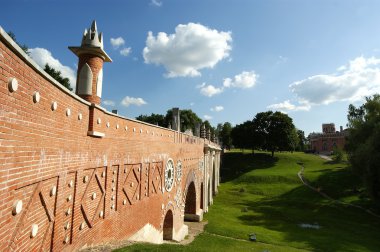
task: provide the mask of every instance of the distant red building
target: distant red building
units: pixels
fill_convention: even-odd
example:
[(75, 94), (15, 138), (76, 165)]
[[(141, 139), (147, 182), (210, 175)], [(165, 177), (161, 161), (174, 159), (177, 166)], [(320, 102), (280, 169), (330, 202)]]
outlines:
[(334, 123), (330, 123), (326, 124), (322, 124), (322, 133), (311, 133), (309, 136), (311, 148), (314, 152), (321, 153), (330, 153), (334, 150), (335, 146), (337, 148), (343, 149), (345, 144), (345, 137), (346, 137), (348, 133), (347, 129), (343, 130), (343, 126), (340, 126), (340, 131), (336, 131)]

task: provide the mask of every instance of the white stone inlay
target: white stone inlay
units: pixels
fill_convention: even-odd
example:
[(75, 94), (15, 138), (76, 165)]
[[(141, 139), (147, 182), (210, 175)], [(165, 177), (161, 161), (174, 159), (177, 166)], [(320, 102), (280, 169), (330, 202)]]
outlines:
[(114, 209), (115, 207), (115, 205), (113, 203), (111, 206), (111, 209)]
[(119, 124), (116, 124), (116, 129), (119, 129)]
[(71, 208), (68, 208), (66, 212), (66, 214), (67, 216), (71, 214)]
[(66, 234), (64, 242), (65, 244), (69, 243), (69, 236), (67, 235)]
[(110, 127), (110, 123), (108, 122), (107, 121), (106, 127), (109, 128)]
[(72, 199), (72, 195), (70, 195), (67, 197), (67, 201), (70, 202)]
[(101, 118), (98, 118), (97, 120), (97, 124), (101, 124)]
[(125, 125), (125, 131), (129, 130), (128, 129), (127, 125), (126, 127)]
[(83, 177), (83, 181), (85, 184), (88, 180), (88, 176), (87, 175)]
[(70, 188), (73, 187), (74, 183), (73, 185), (73, 180), (70, 180), (69, 184), (68, 185)]
[(103, 211), (100, 211), (99, 213), (99, 217), (102, 218), (104, 215)]
[(9, 80), (8, 87), (10, 92), (13, 92), (17, 91), (18, 87), (18, 82), (16, 78), (10, 78)]
[(22, 210), (23, 204), (22, 200), (16, 200), (13, 205), (12, 214), (15, 215), (19, 214)]
[(81, 113), (79, 113), (78, 116), (78, 120), (82, 120), (82, 116), (83, 117)]
[(67, 108), (66, 112), (66, 116), (69, 117), (71, 115), (71, 111), (70, 108)]
[(126, 205), (127, 201), (125, 198), (123, 201), (123, 205)]
[(68, 222), (66, 222), (64, 228), (66, 230), (68, 230), (70, 227), (70, 223)]
[(37, 235), (39, 227), (38, 228), (38, 224), (32, 224), (31, 229), (31, 233), (30, 237), (33, 238)]
[(106, 172), (104, 170), (102, 173), (102, 177), (104, 178), (106, 174)]
[(80, 230), (83, 230), (85, 227), (85, 222), (82, 222), (80, 226)]
[(58, 105), (56, 101), (52, 102), (51, 106), (51, 110), (53, 111), (57, 110)]
[(38, 103), (40, 100), (40, 93), (36, 91), (35, 91), (33, 95), (33, 101), (34, 103)]
[(50, 191), (50, 196), (55, 196), (56, 194), (57, 189), (56, 186), (53, 186)]
[(93, 193), (91, 199), (92, 197), (92, 200), (96, 199), (96, 195), (97, 196), (95, 192)]

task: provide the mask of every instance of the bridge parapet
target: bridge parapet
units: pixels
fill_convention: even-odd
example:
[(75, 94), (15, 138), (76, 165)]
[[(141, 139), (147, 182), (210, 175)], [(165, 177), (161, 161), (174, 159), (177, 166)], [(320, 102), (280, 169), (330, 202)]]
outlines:
[(161, 243), (164, 239), (183, 239), (187, 232), (184, 218), (200, 220), (217, 190), (219, 171), (220, 147), (209, 140), (127, 118), (107, 111), (98, 105), (91, 103), (68, 91), (46, 73), (18, 47), (0, 26), (0, 213), (0, 251), (26, 251), (43, 250), (70, 251), (114, 240), (129, 239)]

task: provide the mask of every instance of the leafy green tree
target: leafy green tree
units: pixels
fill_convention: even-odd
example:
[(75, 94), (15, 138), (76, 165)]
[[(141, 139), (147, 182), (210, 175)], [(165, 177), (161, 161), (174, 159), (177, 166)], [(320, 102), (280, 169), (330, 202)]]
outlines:
[(380, 123), (380, 95), (377, 94), (372, 97), (367, 97), (365, 104), (357, 108), (353, 105), (350, 105), (348, 111), (348, 119), (349, 133), (347, 139), (346, 149), (348, 154), (348, 158), (354, 171), (363, 178), (367, 189), (370, 195), (375, 201), (380, 202)]
[(152, 113), (152, 114), (148, 116), (149, 115), (140, 115), (137, 117), (136, 118), (137, 120), (145, 122), (156, 125), (163, 127), (167, 127), (166, 123), (165, 122), (165, 118), (164, 116), (160, 114), (156, 114)]
[(232, 136), (231, 138), (232, 127), (231, 123), (227, 122), (225, 122), (222, 127), (222, 129), (220, 133), (221, 141), (222, 139), (223, 147), (230, 149), (232, 145)]
[(56, 70), (52, 67), (51, 67), (47, 64), (46, 63), (44, 70), (46, 72), (57, 81), (65, 87), (71, 91), (73, 90), (70, 84), (70, 82), (68, 78), (66, 78), (62, 77), (61, 72), (57, 70)]
[(253, 133), (258, 146), (271, 152), (273, 157), (275, 151), (293, 151), (298, 141), (298, 138), (296, 130), (292, 120), (289, 116), (280, 112), (276, 112), (268, 111), (266, 112), (262, 112), (257, 114), (253, 121)]
[(28, 46), (25, 44), (20, 44), (17, 40), (15, 35), (12, 31), (8, 31), (7, 33), (18, 46), (28, 55), (29, 55)]
[(305, 147), (307, 142), (307, 139), (306, 139), (304, 131), (300, 130), (297, 130), (298, 142), (296, 146), (296, 150), (299, 151), (305, 151)]
[(253, 125), (252, 121), (247, 121), (241, 124), (236, 125), (231, 131), (232, 144), (237, 148), (246, 149), (251, 149), (254, 151), (256, 141), (254, 139), (253, 129)]

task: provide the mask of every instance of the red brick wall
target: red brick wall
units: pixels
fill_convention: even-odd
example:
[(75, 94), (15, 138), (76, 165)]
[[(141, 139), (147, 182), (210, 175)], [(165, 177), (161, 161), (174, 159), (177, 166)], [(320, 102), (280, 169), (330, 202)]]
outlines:
[[(31, 251), (42, 249), (60, 251), (71, 251), (88, 245), (127, 238), (148, 223), (162, 231), (164, 217), (169, 205), (173, 209), (174, 229), (178, 230), (183, 223), (184, 200), (181, 193), (186, 190), (186, 178), (190, 172), (196, 175), (195, 185), (197, 189), (203, 181), (203, 172), (199, 167), (199, 161), (203, 158), (204, 140), (162, 128), (113, 115), (99, 107), (93, 107), (93, 122), (90, 116), (91, 105), (69, 92), (44, 75), (35, 66), (24, 58), (0, 35), (0, 251), (14, 250)], [(164, 189), (164, 171), (166, 162), (170, 157), (176, 166), (178, 161), (182, 161), (182, 180), (177, 180), (172, 190), (167, 193)], [(19, 86), (15, 92), (9, 91), (8, 84), (10, 78), (17, 78)], [(96, 138), (87, 135), (90, 124), (93, 131), (104, 133), (105, 138)], [(13, 214), (13, 204), (21, 200), (23, 205), (20, 213)], [(38, 91), (42, 98), (38, 103), (34, 103), (32, 95)], [(32, 224), (38, 224), (38, 231), (35, 237), (31, 237)], [(54, 112), (51, 108), (53, 102), (57, 102), (58, 106)], [(71, 113), (67, 115), (68, 108)]]

